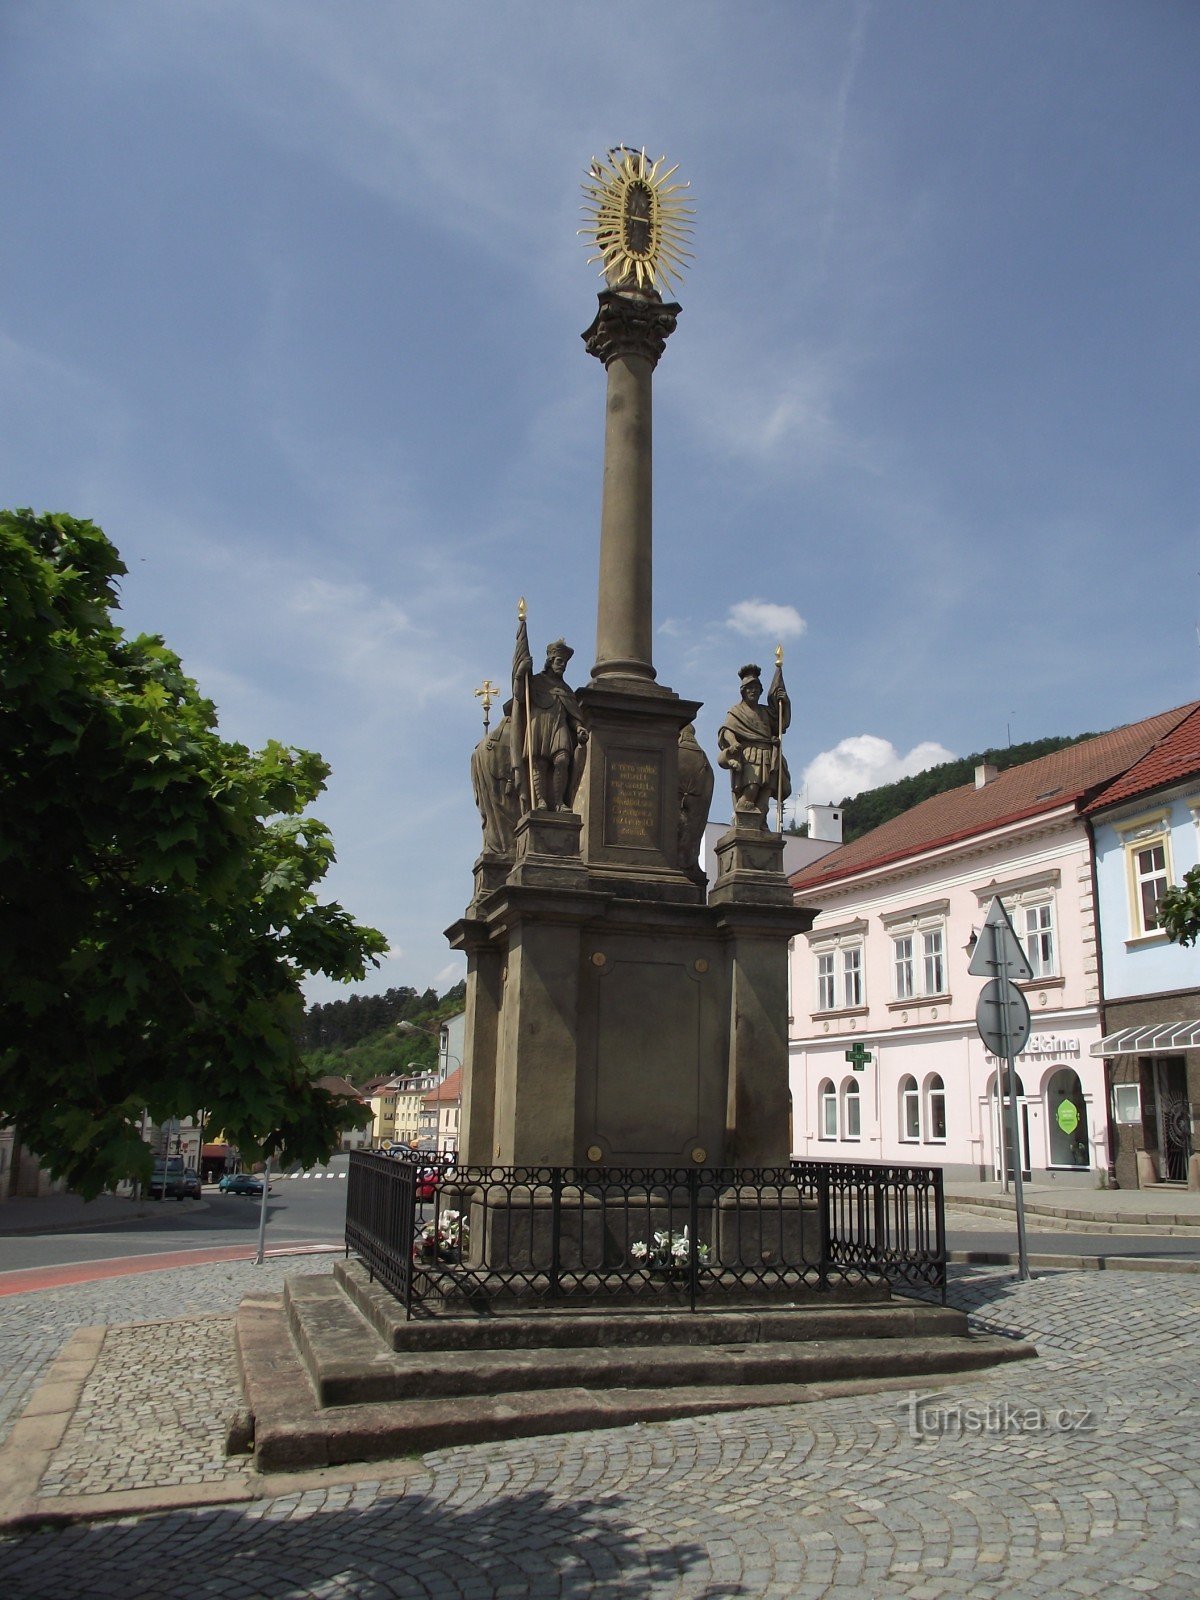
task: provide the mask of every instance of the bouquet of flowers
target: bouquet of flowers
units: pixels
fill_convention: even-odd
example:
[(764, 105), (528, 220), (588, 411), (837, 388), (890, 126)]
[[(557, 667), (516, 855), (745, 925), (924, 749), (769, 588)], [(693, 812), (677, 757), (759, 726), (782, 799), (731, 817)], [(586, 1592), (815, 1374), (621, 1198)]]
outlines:
[(441, 1211), (433, 1220), (424, 1224), (417, 1232), (414, 1248), (414, 1261), (420, 1264), (434, 1261), (447, 1262), (459, 1262), (468, 1241), (468, 1223), (459, 1211), (447, 1209)]
[(693, 1259), (703, 1266), (709, 1259), (709, 1247), (704, 1243), (691, 1241), (686, 1225), (681, 1232), (661, 1230), (654, 1232), (651, 1245), (639, 1240), (631, 1246), (630, 1253), (633, 1259), (639, 1263), (654, 1269), (683, 1269), (688, 1267)]

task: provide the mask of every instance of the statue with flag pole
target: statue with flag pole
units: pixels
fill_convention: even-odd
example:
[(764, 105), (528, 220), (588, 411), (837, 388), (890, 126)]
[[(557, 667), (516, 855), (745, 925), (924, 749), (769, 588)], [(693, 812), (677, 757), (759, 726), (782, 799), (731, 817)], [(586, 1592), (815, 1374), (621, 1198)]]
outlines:
[(513, 694), (510, 727), (513, 770), (520, 775), (522, 810), (571, 811), (582, 776), (588, 735), (579, 701), (564, 679), (565, 669), (574, 652), (560, 637), (548, 646), (543, 671), (535, 674), (527, 632), (525, 600), (520, 601), (512, 678)]
[(791, 794), (790, 779), (781, 741), (790, 726), (791, 708), (782, 673), (782, 648), (776, 652), (776, 664), (765, 706), (761, 704), (763, 693), (760, 666), (751, 663), (740, 668), (741, 700), (729, 710), (718, 732), (718, 763), (729, 772), (733, 796), (735, 826), (765, 828), (770, 801), (776, 799), (782, 819), (783, 804)]

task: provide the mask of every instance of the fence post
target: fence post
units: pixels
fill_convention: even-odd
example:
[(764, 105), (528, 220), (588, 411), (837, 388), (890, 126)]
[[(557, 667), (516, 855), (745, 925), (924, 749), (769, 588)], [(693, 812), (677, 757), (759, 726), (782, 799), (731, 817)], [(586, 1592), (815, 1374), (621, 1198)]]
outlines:
[(690, 1243), (689, 1260), (689, 1308), (692, 1313), (696, 1312), (699, 1261), (698, 1208), (699, 1171), (695, 1169), (687, 1169), (689, 1196), (689, 1212), (688, 1235)]
[(938, 1279), (942, 1306), (947, 1303), (947, 1261), (945, 1219), (944, 1170), (936, 1167), (933, 1171), (935, 1207), (936, 1249)]
[(816, 1171), (820, 1241), (819, 1270), (819, 1287), (823, 1291), (829, 1288), (829, 1271), (831, 1222), (830, 1199), (830, 1174), (827, 1166), (823, 1166)]
[(558, 1297), (561, 1265), (560, 1253), (561, 1239), (561, 1204), (563, 1184), (563, 1170), (559, 1167), (553, 1167), (551, 1171), (551, 1192), (552, 1198), (551, 1221), (551, 1258), (548, 1289), (549, 1296), (554, 1299)]

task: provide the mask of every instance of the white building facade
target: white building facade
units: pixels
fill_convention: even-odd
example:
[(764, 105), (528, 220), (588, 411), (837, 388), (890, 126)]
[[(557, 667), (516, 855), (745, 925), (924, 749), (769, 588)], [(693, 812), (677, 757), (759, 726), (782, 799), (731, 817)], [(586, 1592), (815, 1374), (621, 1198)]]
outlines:
[(1032, 1016), (1031, 1036), (1016, 1065), (1022, 1170), (1037, 1181), (1065, 1186), (1096, 1186), (1108, 1169), (1108, 1113), (1103, 1066), (1089, 1052), (1101, 1036), (1099, 964), (1090, 839), (1080, 811), (1100, 786), (1139, 758), (1170, 722), (1166, 714), (999, 773), (981, 767), (975, 784), (934, 797), (792, 876), (797, 902), (819, 910), (811, 932), (794, 940), (791, 971), (791, 1075), (794, 1153), (802, 1157), (941, 1166), (950, 1178), (1001, 1182), (1007, 1145), (999, 1130), (1005, 1103), (997, 1091), (997, 1063), (979, 1039), (974, 1016), (983, 981), (968, 975), (971, 954), (993, 896), (1000, 896), (1029, 957), (1034, 977), (1022, 985)]

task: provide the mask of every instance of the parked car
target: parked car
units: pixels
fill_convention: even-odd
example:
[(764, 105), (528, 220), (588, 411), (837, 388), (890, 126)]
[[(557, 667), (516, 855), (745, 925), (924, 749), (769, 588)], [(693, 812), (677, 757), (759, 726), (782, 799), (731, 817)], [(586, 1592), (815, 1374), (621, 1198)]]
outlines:
[(220, 1179), (218, 1187), (220, 1192), (251, 1196), (261, 1196), (263, 1189), (263, 1181), (260, 1175), (247, 1173), (225, 1175)]
[(148, 1194), (151, 1199), (171, 1199), (182, 1200), (187, 1197), (186, 1185), (182, 1157), (171, 1157), (165, 1163), (160, 1159), (154, 1163)]
[(202, 1186), (200, 1177), (195, 1168), (187, 1167), (183, 1174), (183, 1198), (201, 1199), (202, 1194)]

